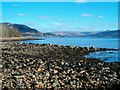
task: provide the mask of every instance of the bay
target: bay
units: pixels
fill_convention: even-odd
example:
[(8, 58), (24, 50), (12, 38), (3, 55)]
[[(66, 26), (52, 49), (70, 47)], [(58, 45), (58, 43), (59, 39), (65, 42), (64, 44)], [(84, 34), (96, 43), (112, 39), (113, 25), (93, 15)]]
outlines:
[[(52, 38), (43, 38), (43, 40), (32, 40), (22, 41), (22, 43), (25, 42), (23, 43), (28, 43), (43, 44), (49, 44), (64, 45), (78, 46), (85, 47), (92, 47), (105, 48), (109, 48), (120, 49), (119, 46), (119, 44), (120, 40), (117, 38), (94, 38), (78, 37), (64, 37), (66, 38), (60, 37), (54, 37)], [(97, 52), (91, 53), (85, 57), (90, 58), (97, 58), (105, 61), (106, 62), (118, 62), (120, 58), (119, 57), (119, 52), (117, 51), (106, 51), (102, 52)], [(113, 52), (111, 53), (108, 52)]]
[(118, 42), (120, 42), (117, 38), (91, 38), (79, 37), (81, 38), (77, 37), (71, 38), (67, 37), (63, 38), (64, 37), (56, 37), (52, 38), (42, 38), (45, 40), (33, 40), (21, 41), (27, 43), (44, 44), (42, 43), (47, 44), (52, 44), (63, 45), (67, 45), (78, 46), (89, 47), (94, 46), (92, 47), (107, 48), (113, 48), (118, 49)]

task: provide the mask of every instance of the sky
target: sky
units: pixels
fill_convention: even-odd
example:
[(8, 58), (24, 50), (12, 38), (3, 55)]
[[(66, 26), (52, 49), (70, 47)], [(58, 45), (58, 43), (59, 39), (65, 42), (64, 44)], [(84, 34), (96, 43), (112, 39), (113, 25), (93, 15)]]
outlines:
[(119, 0), (0, 0), (3, 2), (119, 2)]
[[(87, 2), (83, 0), (82, 2), (77, 2), (79, 1), (73, 2), (7, 2), (11, 0), (6, 0), (6, 2), (3, 2), (2, 3), (2, 13), (0, 13), (0, 17), (2, 17), (2, 22), (8, 22), (20, 24), (24, 24), (36, 29), (42, 32), (62, 31), (96, 31), (113, 30), (117, 30), (118, 28), (118, 3), (116, 2)], [(21, 0), (17, 0), (19, 1)]]

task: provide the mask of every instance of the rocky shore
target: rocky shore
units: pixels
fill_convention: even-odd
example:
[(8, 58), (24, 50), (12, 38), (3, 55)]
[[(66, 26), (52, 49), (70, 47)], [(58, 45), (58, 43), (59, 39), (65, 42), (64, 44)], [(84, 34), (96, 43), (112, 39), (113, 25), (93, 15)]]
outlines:
[(31, 40), (44, 40), (40, 38), (28, 37), (0, 37), (0, 42), (7, 42), (14, 41), (18, 41)]
[[(2, 60), (2, 76), (1, 74), (2, 80), (2, 90), (53, 90), (102, 90), (119, 90), (120, 86), (120, 64), (119, 62), (113, 63), (107, 63), (97, 59), (93, 59), (85, 58), (84, 55), (88, 54), (91, 52), (100, 51), (104, 51), (108, 50), (107, 48), (81, 47), (67, 46), (63, 46), (47, 44), (31, 44), (33, 43), (25, 44), (21, 44), (17, 43), (19, 44), (5, 44), (1, 46), (2, 54), (1, 58)], [(115, 50), (113, 49), (108, 49), (111, 50)]]

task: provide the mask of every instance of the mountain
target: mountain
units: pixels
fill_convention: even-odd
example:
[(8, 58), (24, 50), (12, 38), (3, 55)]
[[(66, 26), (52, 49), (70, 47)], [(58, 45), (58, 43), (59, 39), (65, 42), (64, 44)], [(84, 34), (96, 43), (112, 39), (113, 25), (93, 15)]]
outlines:
[(116, 30), (112, 31), (105, 31), (94, 34), (90, 35), (87, 36), (89, 37), (118, 37), (118, 35), (120, 32), (120, 30)]
[(112, 31), (100, 31), (102, 32), (98, 31), (91, 31), (87, 32), (85, 31), (86, 32), (72, 31), (64, 31), (50, 32), (46, 34), (54, 36), (67, 37), (118, 37), (118, 33), (120, 33), (120, 30), (114, 30)]
[(4, 37), (13, 37), (28, 36), (38, 36), (42, 37), (40, 36), (47, 37), (118, 37), (118, 33), (120, 33), (120, 30), (106, 31), (97, 32), (93, 31), (86, 32), (76, 31), (61, 31), (51, 32), (43, 33), (39, 31), (38, 30), (25, 25), (20, 24), (4, 23), (0, 23), (0, 30), (2, 30), (2, 33), (0, 33), (1, 36)]
[(9, 24), (4, 24), (0, 23), (0, 37), (21, 37), (22, 35), (22, 33), (16, 28)]
[(22, 35), (25, 36), (43, 36), (45, 35), (37, 30), (25, 25), (19, 24), (6, 23), (2, 23), (2, 25), (6, 26), (10, 26), (18, 30), (19, 30), (19, 33), (20, 31)]
[(47, 37), (59, 37), (57, 35), (50, 33), (44, 33), (44, 36)]
[(75, 31), (59, 31), (57, 32), (52, 32), (52, 34), (55, 34), (57, 36), (70, 37), (76, 37), (83, 36), (83, 34), (79, 32)]
[(73, 31), (59, 31), (55, 32), (50, 32), (45, 34), (51, 35), (63, 37), (83, 37), (94, 34), (99, 33), (97, 32), (87, 32)]

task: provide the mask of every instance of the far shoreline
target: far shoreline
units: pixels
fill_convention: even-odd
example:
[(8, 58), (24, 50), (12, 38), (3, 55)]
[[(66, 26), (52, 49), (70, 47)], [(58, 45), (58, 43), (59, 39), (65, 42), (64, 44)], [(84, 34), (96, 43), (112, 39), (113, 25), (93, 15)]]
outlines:
[(0, 37), (0, 42), (4, 42), (15, 41), (19, 41), (32, 40), (44, 40), (41, 38), (29, 37)]

